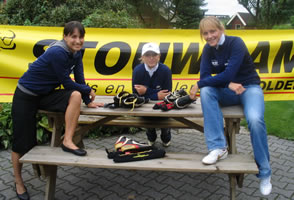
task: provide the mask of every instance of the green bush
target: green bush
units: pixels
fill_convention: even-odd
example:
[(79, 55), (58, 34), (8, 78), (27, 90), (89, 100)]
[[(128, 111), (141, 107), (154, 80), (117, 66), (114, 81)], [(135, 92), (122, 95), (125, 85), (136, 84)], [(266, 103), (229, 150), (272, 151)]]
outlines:
[[(7, 149), (11, 147), (12, 143), (12, 127), (11, 108), (12, 104), (10, 103), (1, 103), (0, 106), (0, 141), (1, 141), (0, 145), (0, 149), (5, 148), (3, 149)], [(38, 120), (37, 127), (37, 141), (40, 145), (41, 144), (48, 142), (48, 141), (50, 134), (48, 134), (50, 130), (48, 124), (48, 120), (46, 116), (44, 115), (38, 114), (37, 117), (37, 122)]]
[(99, 27), (104, 28), (102, 27), (115, 28), (136, 28), (141, 27), (140, 23), (137, 19), (130, 17), (126, 10), (115, 12), (112, 10), (110, 10), (106, 12), (101, 10), (97, 10), (96, 12), (90, 15), (85, 19), (82, 22), (85, 27)]

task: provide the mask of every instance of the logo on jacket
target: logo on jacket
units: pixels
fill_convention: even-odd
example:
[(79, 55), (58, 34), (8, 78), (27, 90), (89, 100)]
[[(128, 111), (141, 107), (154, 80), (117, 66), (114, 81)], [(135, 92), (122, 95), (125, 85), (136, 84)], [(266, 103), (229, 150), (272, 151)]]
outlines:
[(161, 86), (159, 85), (157, 85), (156, 88), (156, 90), (161, 90)]
[(215, 67), (217, 67), (219, 65), (217, 60), (211, 60), (211, 64)]

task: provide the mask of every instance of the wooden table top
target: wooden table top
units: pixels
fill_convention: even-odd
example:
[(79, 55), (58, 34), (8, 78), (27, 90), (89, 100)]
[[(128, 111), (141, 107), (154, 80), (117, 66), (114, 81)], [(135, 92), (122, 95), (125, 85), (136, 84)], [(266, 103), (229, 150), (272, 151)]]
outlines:
[[(101, 107), (97, 108), (89, 108), (83, 104), (81, 106), (81, 115), (89, 115), (112, 116), (127, 116), (162, 117), (203, 117), (201, 108), (200, 99), (198, 99), (195, 104), (193, 103), (186, 108), (182, 109), (172, 109), (168, 111), (156, 110), (153, 109), (154, 104), (159, 101), (151, 101), (145, 104), (140, 107), (135, 108), (132, 110), (129, 108), (116, 108), (114, 109)], [(241, 106), (230, 106), (228, 107), (223, 107), (222, 110), (224, 118), (244, 118), (243, 110)], [(113, 96), (96, 96), (95, 102), (112, 103), (113, 101)]]

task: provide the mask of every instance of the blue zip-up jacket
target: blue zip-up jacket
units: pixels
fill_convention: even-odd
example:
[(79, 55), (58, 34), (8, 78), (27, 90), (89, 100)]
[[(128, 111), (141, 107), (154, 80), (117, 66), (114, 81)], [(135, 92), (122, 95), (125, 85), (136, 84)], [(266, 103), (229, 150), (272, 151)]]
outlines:
[(251, 57), (245, 44), (241, 38), (232, 36), (225, 36), (225, 40), (223, 44), (218, 46), (218, 48), (212, 47), (207, 44), (204, 47), (202, 54), (201, 62), (200, 67), (200, 81), (197, 82), (199, 89), (205, 86), (220, 87), (227, 87), (230, 82), (239, 83), (243, 85), (243, 86), (253, 84), (260, 84), (260, 79), (255, 69), (255, 67)]
[[(64, 89), (71, 90), (77, 90), (82, 94), (83, 100), (86, 104), (90, 103), (89, 95), (91, 90), (91, 88), (85, 84), (81, 51), (74, 53), (70, 52), (66, 46), (64, 41), (58, 41), (57, 43), (50, 47), (35, 61), (29, 66), (29, 68), (19, 80), (19, 84), (27, 89), (32, 92), (38, 95), (47, 95), (56, 88), (61, 85), (63, 85)], [(74, 82), (71, 78), (70, 75), (73, 71), (75, 80)]]
[(134, 85), (138, 85), (137, 84), (146, 86), (147, 88), (146, 92), (144, 96), (146, 98), (148, 98), (152, 100), (158, 100), (158, 96), (157, 93), (161, 90), (166, 90), (171, 91), (172, 89), (172, 74), (170, 69), (165, 65), (161, 63), (159, 63), (158, 68), (153, 74), (151, 78), (148, 72), (147, 72), (145, 68), (144, 63), (143, 63), (136, 66), (133, 72), (132, 81), (132, 87), (133, 93), (137, 93), (136, 88), (135, 90)]

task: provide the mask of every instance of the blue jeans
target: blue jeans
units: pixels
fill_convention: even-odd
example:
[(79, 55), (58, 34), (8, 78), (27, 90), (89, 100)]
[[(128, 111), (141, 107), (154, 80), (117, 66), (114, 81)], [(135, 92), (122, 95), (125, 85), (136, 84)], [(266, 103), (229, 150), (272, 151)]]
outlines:
[(223, 116), (221, 111), (220, 106), (227, 106), (241, 104), (244, 110), (244, 114), (248, 124), (248, 128), (249, 128), (254, 155), (255, 160), (259, 169), (258, 178), (265, 178), (271, 176), (271, 169), (269, 161), (270, 159), (268, 148), (266, 128), (264, 118), (264, 99), (263, 92), (259, 85), (249, 85), (243, 87), (247, 89), (240, 95), (234, 94), (236, 93), (228, 88), (205, 87), (201, 88), (200, 94), (201, 98), (201, 103), (204, 119), (204, 132), (206, 144), (209, 151), (220, 148), (222, 149), (227, 147), (226, 140), (224, 134)]

